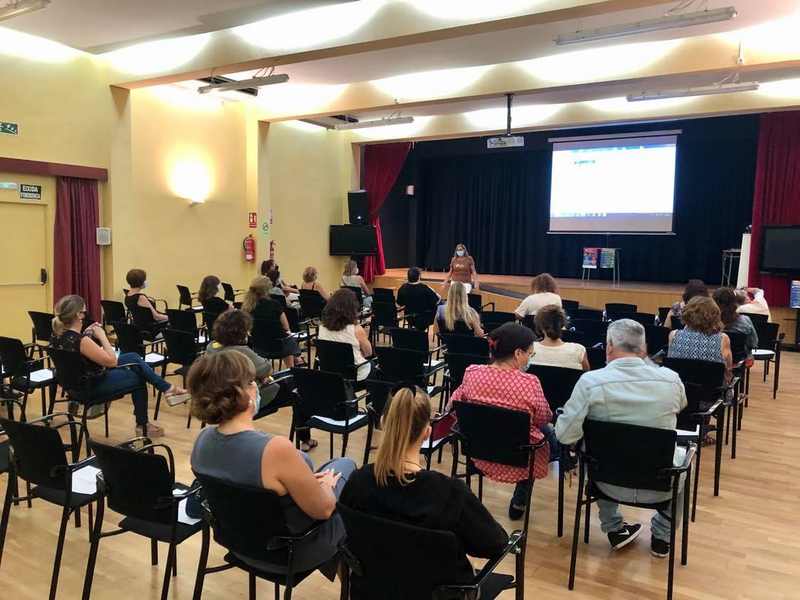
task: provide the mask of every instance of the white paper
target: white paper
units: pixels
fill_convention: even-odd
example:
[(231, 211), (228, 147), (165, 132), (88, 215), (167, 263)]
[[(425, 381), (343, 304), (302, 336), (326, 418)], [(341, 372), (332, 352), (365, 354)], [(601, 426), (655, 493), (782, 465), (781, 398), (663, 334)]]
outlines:
[[(317, 416), (312, 417), (327, 424), (342, 427), (346, 425), (346, 420), (335, 420), (327, 417)], [(367, 414), (359, 414), (349, 420), (350, 425), (359, 423), (361, 420), (367, 418)]]
[(147, 353), (144, 359), (147, 364), (152, 364), (160, 362), (164, 359), (164, 356), (158, 353)]
[(33, 383), (38, 383), (45, 382), (49, 381), (53, 379), (53, 374), (52, 370), (48, 369), (39, 369), (41, 370), (34, 371), (30, 373), (30, 381)]
[[(198, 518), (193, 518), (189, 516), (186, 512), (186, 505), (188, 499), (184, 499), (179, 502), (178, 509), (178, 521), (185, 524), (190, 525), (194, 525), (202, 520)], [(189, 490), (179, 489), (173, 489), (173, 496), (178, 496), (184, 494)]]
[(444, 363), (444, 359), (435, 359), (430, 362), (430, 366), (431, 368), (435, 368)]
[(96, 478), (98, 473), (100, 473), (100, 469), (90, 465), (87, 465), (72, 473), (72, 491), (75, 493), (91, 495), (95, 494), (97, 490), (97, 483)]

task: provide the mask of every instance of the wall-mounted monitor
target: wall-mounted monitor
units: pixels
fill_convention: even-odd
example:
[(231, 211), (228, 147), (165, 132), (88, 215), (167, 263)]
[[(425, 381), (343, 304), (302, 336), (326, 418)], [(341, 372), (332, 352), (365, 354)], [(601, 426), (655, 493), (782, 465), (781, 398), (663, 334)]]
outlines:
[(800, 274), (800, 226), (765, 226), (763, 229), (760, 266), (760, 271), (785, 274)]
[(330, 256), (369, 256), (377, 253), (377, 239), (375, 227), (371, 225), (330, 225)]

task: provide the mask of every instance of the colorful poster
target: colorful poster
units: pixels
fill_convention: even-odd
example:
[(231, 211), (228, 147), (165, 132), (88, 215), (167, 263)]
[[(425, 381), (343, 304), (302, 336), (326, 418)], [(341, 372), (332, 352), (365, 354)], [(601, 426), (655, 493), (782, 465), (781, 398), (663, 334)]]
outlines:
[(582, 269), (597, 269), (598, 263), (598, 258), (599, 248), (583, 248), (583, 260)]
[(600, 265), (599, 265), (601, 269), (614, 269), (616, 262), (616, 248), (601, 248), (600, 251)]
[(791, 282), (790, 303), (790, 307), (796, 309), (800, 309), (800, 280), (792, 280)]

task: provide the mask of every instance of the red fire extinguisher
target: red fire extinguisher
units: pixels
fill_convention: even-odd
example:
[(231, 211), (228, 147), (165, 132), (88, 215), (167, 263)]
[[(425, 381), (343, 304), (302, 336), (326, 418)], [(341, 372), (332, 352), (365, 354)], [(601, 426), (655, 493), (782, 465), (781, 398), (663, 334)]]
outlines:
[(276, 245), (274, 240), (271, 240), (269, 246), (269, 259), (274, 260), (275, 258), (275, 247)]
[(245, 261), (250, 262), (255, 262), (256, 248), (256, 241), (252, 235), (248, 235), (243, 241), (243, 245), (244, 257)]

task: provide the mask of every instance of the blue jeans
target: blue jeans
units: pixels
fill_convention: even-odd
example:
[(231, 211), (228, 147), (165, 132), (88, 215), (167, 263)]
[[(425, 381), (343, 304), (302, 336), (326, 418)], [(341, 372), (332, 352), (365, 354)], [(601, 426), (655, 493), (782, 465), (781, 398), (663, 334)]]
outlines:
[(109, 369), (101, 379), (92, 388), (92, 399), (90, 403), (100, 402), (126, 392), (131, 392), (135, 418), (137, 426), (148, 423), (148, 394), (144, 383), (149, 383), (155, 386), (159, 391), (164, 392), (171, 388), (171, 384), (154, 372), (141, 356), (135, 353), (123, 353), (118, 358), (118, 364), (134, 364), (139, 366), (132, 368), (117, 368)]

